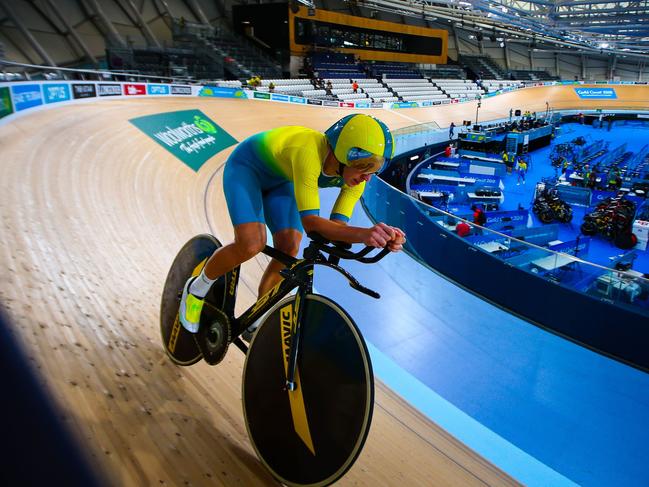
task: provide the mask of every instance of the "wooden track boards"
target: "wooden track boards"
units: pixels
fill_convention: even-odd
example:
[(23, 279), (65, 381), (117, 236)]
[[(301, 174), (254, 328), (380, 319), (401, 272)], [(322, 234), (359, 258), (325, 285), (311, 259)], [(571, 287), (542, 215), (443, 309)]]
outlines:
[[(26, 115), (0, 127), (0, 243), (0, 297), (33, 364), (63, 412), (66, 421), (114, 485), (127, 486), (154, 485), (271, 485), (275, 484), (253, 454), (243, 422), (240, 395), (243, 355), (233, 349), (215, 369), (202, 362), (187, 368), (175, 366), (163, 351), (158, 326), (160, 297), (168, 268), (182, 245), (194, 234), (208, 232), (225, 242), (233, 238), (221, 188), (221, 167), (231, 148), (221, 152), (196, 174), (127, 122), (129, 118), (168, 111), (199, 108), (239, 140), (255, 132), (284, 124), (301, 124), (322, 130), (349, 111), (238, 100), (158, 98), (96, 102), (63, 106)], [(373, 424), (362, 456), (338, 485), (449, 485), (515, 485), (514, 481), (436, 426), (379, 383)], [(508, 116), (510, 106), (544, 111), (546, 98), (555, 106), (575, 102), (542, 87), (484, 100), (480, 119)], [(475, 116), (475, 103), (435, 108), (373, 112), (394, 128), (435, 119), (442, 126)], [(262, 256), (242, 266), (238, 310), (251, 303), (267, 259)]]

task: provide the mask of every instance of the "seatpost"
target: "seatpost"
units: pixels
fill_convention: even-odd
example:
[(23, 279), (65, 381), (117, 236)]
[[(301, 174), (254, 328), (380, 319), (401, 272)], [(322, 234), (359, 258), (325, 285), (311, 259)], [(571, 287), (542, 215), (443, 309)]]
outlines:
[(298, 289), (295, 314), (295, 320), (293, 324), (293, 328), (290, 351), (286, 386), (289, 391), (294, 391), (296, 387), (295, 379), (297, 366), (297, 359), (299, 351), (301, 333), (302, 319), (305, 315), (306, 299), (307, 294), (312, 293), (313, 281), (313, 265), (309, 265), (304, 269), (304, 273), (301, 280), (302, 282)]

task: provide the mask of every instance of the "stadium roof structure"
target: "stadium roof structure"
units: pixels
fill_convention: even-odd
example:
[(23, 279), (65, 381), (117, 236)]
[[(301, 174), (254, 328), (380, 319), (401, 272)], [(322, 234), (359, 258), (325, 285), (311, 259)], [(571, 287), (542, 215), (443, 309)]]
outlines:
[(356, 4), (369, 8), (418, 17), (430, 21), (454, 22), (455, 27), (484, 32), (484, 37), (491, 36), (526, 39), (532, 43), (543, 42), (585, 51), (649, 57), (649, 1), (554, 0), (357, 0)]

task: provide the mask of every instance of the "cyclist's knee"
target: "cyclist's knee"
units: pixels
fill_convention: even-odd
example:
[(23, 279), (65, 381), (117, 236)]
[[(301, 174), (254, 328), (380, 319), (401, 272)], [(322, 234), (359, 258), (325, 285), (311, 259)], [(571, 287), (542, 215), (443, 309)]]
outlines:
[(256, 238), (239, 241), (235, 243), (238, 253), (244, 262), (254, 257), (258, 254), (264, 249), (265, 245), (265, 240)]
[(302, 237), (302, 233), (294, 229), (287, 229), (285, 230), (281, 230), (273, 234), (273, 246), (277, 249), (289, 255), (293, 256), (297, 255)]
[(257, 255), (264, 249), (266, 242), (266, 230), (264, 225), (256, 222), (239, 225), (235, 227), (235, 238), (234, 245), (236, 253), (239, 255), (239, 259), (243, 262)]

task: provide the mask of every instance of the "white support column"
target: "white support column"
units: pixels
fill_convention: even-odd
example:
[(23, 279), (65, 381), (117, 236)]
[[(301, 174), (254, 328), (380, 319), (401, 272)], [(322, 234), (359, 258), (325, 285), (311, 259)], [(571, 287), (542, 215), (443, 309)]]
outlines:
[(147, 41), (150, 46), (158, 47), (162, 47), (161, 45), (150, 29), (148, 25), (144, 20), (139, 10), (135, 5), (132, 0), (125, 0), (128, 4), (133, 12), (137, 21), (138, 27), (142, 32)]
[(615, 71), (617, 63), (617, 55), (613, 53), (612, 59), (610, 59), (609, 64), (609, 68), (608, 79), (612, 81), (615, 75)]
[(107, 32), (107, 36), (117, 45), (121, 47), (127, 47), (127, 44), (103, 11), (100, 6), (97, 0), (87, 0), (95, 14), (102, 22)]
[(638, 77), (637, 81), (640, 82), (642, 81), (643, 73), (645, 65), (644, 61), (639, 61), (638, 64)]
[(456, 27), (453, 25), (452, 29), (453, 39), (454, 37), (455, 47), (457, 52), (458, 60), (461, 55), (460, 41), (459, 38)]
[(202, 10), (200, 6), (196, 0), (184, 0), (189, 6), (192, 11), (200, 22), (206, 25), (211, 25), (208, 19)]
[(53, 4), (52, 0), (45, 0), (51, 11), (58, 19), (62, 23), (66, 29), (68, 34), (74, 39), (81, 49), (95, 67), (98, 67), (98, 62), (94, 55), (91, 52), (87, 45), (83, 41), (75, 30), (68, 21), (65, 16), (61, 14), (61, 12), (59, 8)]
[(528, 50), (529, 62), (530, 70), (535, 70), (533, 54), (533, 49), (530, 47)]

